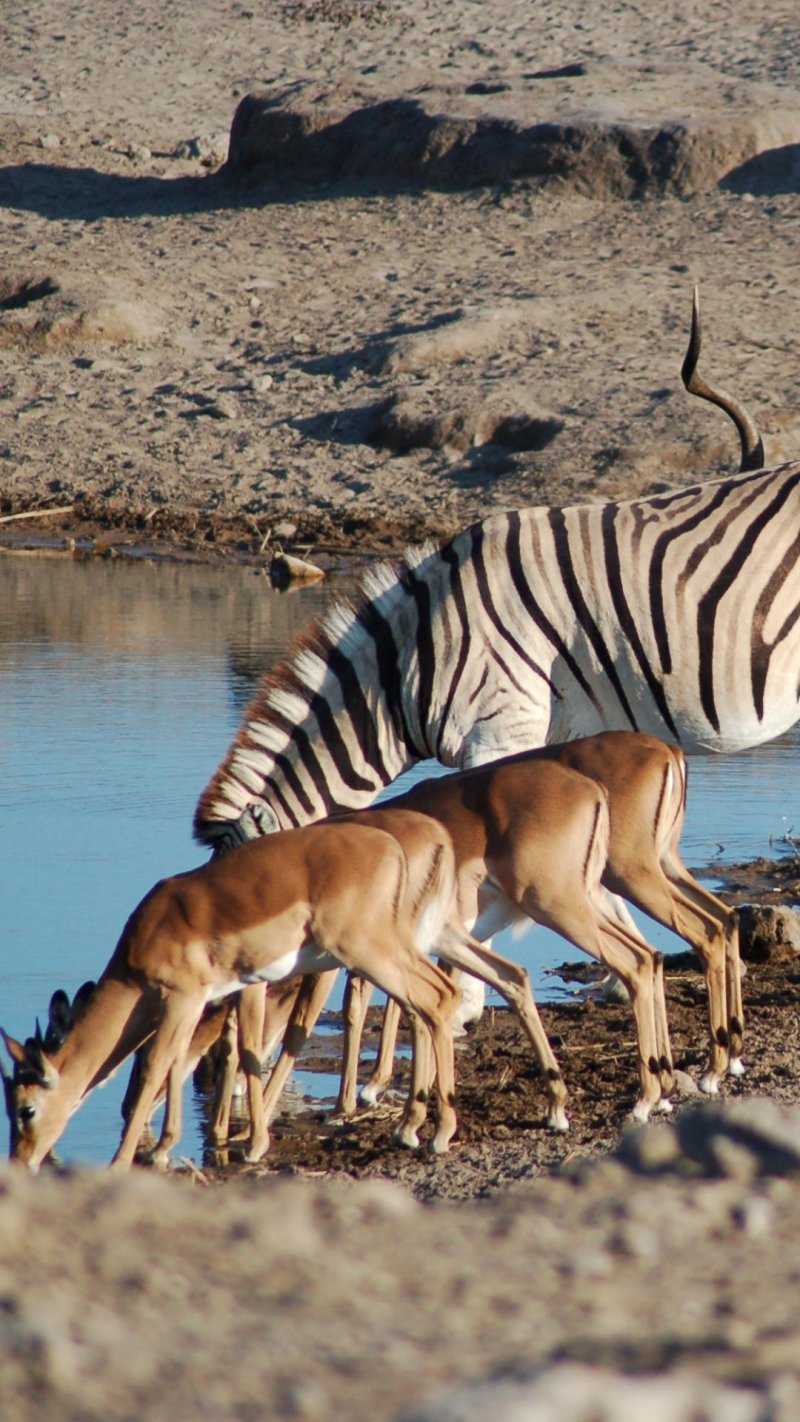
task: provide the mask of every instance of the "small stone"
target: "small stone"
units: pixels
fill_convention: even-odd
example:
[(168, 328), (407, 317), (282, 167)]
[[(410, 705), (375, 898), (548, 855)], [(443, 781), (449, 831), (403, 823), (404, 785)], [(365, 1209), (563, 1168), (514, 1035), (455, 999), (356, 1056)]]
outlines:
[(566, 1264), (568, 1272), (575, 1276), (582, 1278), (604, 1278), (613, 1273), (614, 1265), (610, 1254), (605, 1249), (589, 1246), (585, 1246), (574, 1251)]
[(609, 1247), (612, 1253), (651, 1262), (658, 1257), (659, 1251), (658, 1237), (655, 1231), (635, 1221), (624, 1221), (615, 1228), (609, 1239)]
[(628, 1128), (624, 1131), (618, 1154), (621, 1159), (633, 1170), (646, 1174), (661, 1172), (675, 1165), (680, 1155), (678, 1139), (675, 1128), (671, 1125), (647, 1125)]
[(700, 1090), (696, 1082), (688, 1073), (677, 1069), (674, 1073), (675, 1092), (679, 1097), (700, 1096)]
[(213, 166), (224, 163), (227, 157), (228, 145), (228, 134), (225, 132), (212, 135), (199, 135), (188, 138), (179, 143), (172, 151), (172, 157), (185, 160), (193, 160), (202, 162), (206, 166)]
[(297, 533), (297, 525), (288, 521), (283, 521), (274, 525), (272, 531), (273, 535), (276, 539), (289, 541), (295, 537)]
[(57, 135), (52, 133), (48, 133), (41, 136), (39, 141), (42, 148), (46, 150), (55, 150), (61, 147), (61, 138)]
[(306, 560), (300, 559), (287, 554), (276, 554), (270, 564), (269, 573), (272, 584), (278, 589), (282, 590), (294, 584), (317, 581), (325, 576), (324, 571)]
[(762, 1238), (770, 1232), (774, 1216), (774, 1208), (771, 1201), (760, 1195), (751, 1195), (736, 1205), (732, 1212), (734, 1223), (746, 1234), (755, 1238)]

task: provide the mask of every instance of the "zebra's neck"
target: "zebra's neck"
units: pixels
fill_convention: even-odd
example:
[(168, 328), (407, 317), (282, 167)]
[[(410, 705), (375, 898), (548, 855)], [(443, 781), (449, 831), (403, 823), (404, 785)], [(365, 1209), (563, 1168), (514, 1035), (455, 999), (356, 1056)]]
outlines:
[(408, 719), (403, 688), (411, 672), (407, 664), (407, 594), (403, 586), (403, 572), (383, 564), (367, 575), (354, 603), (340, 602), (321, 616), (293, 645), (288, 659), (264, 676), (227, 755), (200, 798), (195, 815), (195, 836), (216, 848), (266, 832), (307, 824), (342, 808), (361, 808), (414, 761), (428, 754), (423, 731)]

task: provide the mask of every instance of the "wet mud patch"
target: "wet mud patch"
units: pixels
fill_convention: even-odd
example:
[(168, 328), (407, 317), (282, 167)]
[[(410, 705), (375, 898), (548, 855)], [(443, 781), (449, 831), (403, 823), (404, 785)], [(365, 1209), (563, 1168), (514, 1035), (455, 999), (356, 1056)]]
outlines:
[[(280, 1110), (273, 1124), (270, 1154), (259, 1165), (247, 1165), (234, 1157), (207, 1157), (203, 1172), (213, 1179), (278, 1173), (358, 1179), (385, 1177), (400, 1181), (420, 1199), (466, 1199), (490, 1195), (517, 1182), (560, 1171), (615, 1149), (629, 1125), (637, 1084), (633, 1021), (629, 1006), (584, 993), (572, 1000), (542, 1004), (540, 1012), (569, 1089), (570, 1132), (563, 1136), (546, 1130), (543, 1085), (524, 1034), (510, 1010), (493, 1007), (456, 1047), (458, 1133), (447, 1156), (435, 1159), (424, 1149), (411, 1153), (394, 1142), (408, 1066), (401, 1061), (393, 1092), (377, 1108), (361, 1110), (353, 1121), (335, 1117), (331, 1108)], [(783, 1102), (800, 1102), (796, 1066), (800, 1053), (800, 1028), (796, 1008), (800, 987), (800, 958), (789, 949), (778, 948), (768, 962), (746, 965), (744, 992), (746, 1020), (745, 1077), (723, 1083), (722, 1098), (759, 1095)], [(689, 951), (666, 958), (668, 1008), (678, 1087), (672, 1098), (675, 1107), (703, 1100), (696, 1085), (706, 1058), (706, 989), (699, 963)], [(340, 1069), (336, 1037), (315, 1040), (302, 1064), (334, 1075)], [(372, 1008), (365, 1050), (374, 1049), (380, 1013)]]

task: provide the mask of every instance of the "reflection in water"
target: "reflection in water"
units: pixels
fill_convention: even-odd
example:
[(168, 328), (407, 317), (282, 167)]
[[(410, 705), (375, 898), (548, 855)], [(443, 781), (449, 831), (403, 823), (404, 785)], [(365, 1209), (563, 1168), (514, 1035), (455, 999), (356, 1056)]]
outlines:
[[(0, 851), (3, 865), (2, 932), (0, 943), (0, 1023), (15, 1036), (27, 1036), (56, 986), (72, 990), (103, 967), (131, 909), (159, 877), (202, 861), (204, 856), (191, 839), (191, 820), (197, 796), (228, 746), (258, 673), (284, 653), (291, 636), (347, 582), (332, 580), (281, 596), (253, 569), (100, 562), (37, 556), (0, 556)], [(694, 866), (770, 852), (770, 842), (794, 827), (798, 782), (797, 737), (794, 733), (767, 747), (734, 757), (693, 761), (685, 858)], [(65, 1158), (107, 1161), (117, 1140), (125, 1067), (118, 1081), (96, 1094), (76, 1116), (60, 1148)], [(568, 956), (561, 941), (540, 931), (514, 943), (507, 934), (501, 946), (532, 969)], [(201, 1148), (195, 1121), (187, 1120), (182, 1150), (199, 1158)], [(679, 945), (668, 935), (648, 934), (667, 950)]]

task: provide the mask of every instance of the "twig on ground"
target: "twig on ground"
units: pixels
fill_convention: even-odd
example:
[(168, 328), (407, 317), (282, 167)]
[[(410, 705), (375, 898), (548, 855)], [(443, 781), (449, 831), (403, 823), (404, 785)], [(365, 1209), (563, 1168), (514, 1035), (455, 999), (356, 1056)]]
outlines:
[(0, 524), (40, 517), (44, 517), (54, 515), (68, 513), (74, 511), (74, 504), (68, 505), (52, 506), (30, 510), (13, 514), (0, 516)]

